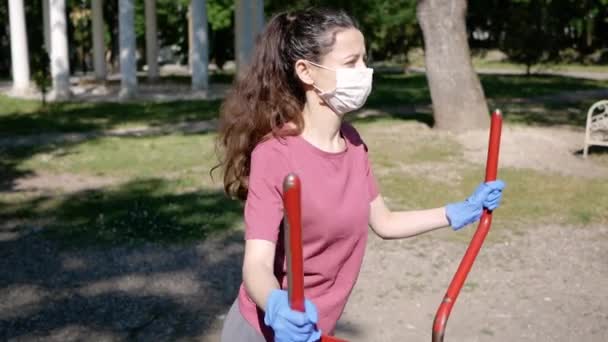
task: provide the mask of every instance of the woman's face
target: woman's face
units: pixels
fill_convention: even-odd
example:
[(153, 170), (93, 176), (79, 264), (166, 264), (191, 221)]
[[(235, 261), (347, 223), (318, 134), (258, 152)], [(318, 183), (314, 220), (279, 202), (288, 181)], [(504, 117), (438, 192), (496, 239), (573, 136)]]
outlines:
[[(319, 64), (327, 68), (334, 69), (329, 70), (309, 64), (307, 66), (307, 70), (309, 67), (309, 76), (314, 85), (324, 91), (330, 91), (336, 88), (336, 73), (333, 70), (341, 68), (366, 68), (366, 51), (364, 38), (362, 33), (357, 28), (351, 28), (338, 31), (335, 35), (335, 41), (331, 51), (320, 58)], [(310, 83), (303, 79), (305, 83)]]

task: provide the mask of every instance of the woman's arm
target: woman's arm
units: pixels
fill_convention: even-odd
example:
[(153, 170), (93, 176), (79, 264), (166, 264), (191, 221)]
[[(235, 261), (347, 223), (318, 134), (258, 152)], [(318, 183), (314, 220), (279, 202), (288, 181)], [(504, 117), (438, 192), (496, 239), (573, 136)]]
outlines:
[(274, 289), (278, 289), (279, 285), (274, 273), (274, 262), (276, 245), (270, 241), (258, 239), (246, 240), (245, 247), (245, 253), (243, 265), (243, 277), (245, 288), (249, 296), (256, 304), (260, 309), (265, 310), (267, 306), (267, 301), (270, 294)]
[(405, 211), (398, 211), (392, 212), (386, 205), (381, 195), (378, 195), (371, 203), (370, 224), (374, 232), (383, 239), (396, 239), (410, 237), (440, 228), (449, 226), (449, 222), (446, 216), (445, 207), (441, 207), (432, 209)]

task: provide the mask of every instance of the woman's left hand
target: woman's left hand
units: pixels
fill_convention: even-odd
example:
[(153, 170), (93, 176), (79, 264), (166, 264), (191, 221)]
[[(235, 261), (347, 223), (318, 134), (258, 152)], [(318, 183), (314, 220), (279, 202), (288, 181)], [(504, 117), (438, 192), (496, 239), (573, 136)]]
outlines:
[(451, 203), (446, 206), (446, 215), (449, 222), (453, 229), (457, 230), (480, 219), (484, 207), (492, 211), (499, 207), (502, 196), (502, 192), (506, 184), (501, 180), (497, 180), (480, 184), (476, 189), (472, 195), (463, 202)]

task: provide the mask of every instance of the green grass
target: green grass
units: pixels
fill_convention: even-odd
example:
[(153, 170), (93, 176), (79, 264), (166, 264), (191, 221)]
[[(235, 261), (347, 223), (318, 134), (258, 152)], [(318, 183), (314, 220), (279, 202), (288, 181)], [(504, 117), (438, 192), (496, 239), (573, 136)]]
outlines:
[[(608, 88), (608, 81), (587, 80), (560, 76), (532, 76), (528, 77), (516, 75), (479, 75), (486, 96), (490, 98), (503, 98), (507, 99), (539, 96), (577, 90), (598, 90)], [(403, 104), (409, 104), (430, 103), (430, 95), (425, 75), (419, 74), (380, 74), (374, 76), (374, 88), (366, 105), (370, 107), (382, 107)]]
[(49, 152), (37, 153), (32, 155), (20, 164), (18, 170), (44, 170), (56, 173), (65, 173), (69, 172), (94, 176), (108, 176), (120, 178), (147, 178), (170, 174), (174, 174), (178, 177), (183, 175), (198, 176), (188, 173), (192, 170), (196, 171), (200, 177), (204, 177), (215, 161), (214, 147), (214, 135), (205, 135), (170, 135), (151, 138), (149, 137), (141, 138), (127, 137), (129, 138), (109, 137), (91, 140), (80, 144), (66, 147), (59, 147)]
[(36, 134), (54, 132), (77, 132), (103, 130), (143, 125), (152, 126), (173, 123), (213, 119), (217, 117), (220, 101), (177, 101), (160, 103), (148, 102), (122, 104), (118, 103), (83, 103), (79, 102), (55, 103), (49, 104), (47, 108), (43, 108), (38, 101), (27, 101), (11, 99), (0, 94), (0, 134)]
[[(43, 152), (29, 151), (13, 154), (16, 169), (23, 174), (41, 172), (110, 177), (116, 180), (115, 184), (97, 189), (64, 193), (60, 191), (45, 193), (0, 193), (0, 220), (7, 221), (25, 220), (22, 229), (40, 222), (47, 222), (45, 234), (71, 245), (106, 243), (120, 244), (153, 241), (172, 243), (202, 239), (214, 233), (233, 228), (241, 222), (242, 206), (238, 202), (227, 199), (221, 190), (221, 185), (209, 179), (208, 170), (213, 164), (213, 141), (215, 133), (203, 135), (175, 135), (139, 138), (103, 138)], [(384, 195), (393, 209), (415, 209), (436, 207), (466, 198), (483, 177), (483, 167), (463, 161), (461, 146), (449, 137), (420, 124), (392, 119), (378, 121), (356, 124), (369, 147), (374, 169)], [(608, 182), (604, 179), (591, 180), (502, 167), (500, 175), (507, 183), (503, 205), (497, 213), (493, 230), (501, 231), (522, 231), (528, 227), (551, 223), (579, 225), (608, 224)], [(450, 235), (452, 240), (468, 241), (473, 230), (469, 229), (463, 233)], [(433, 165), (432, 172), (409, 172), (421, 165)]]
[[(95, 181), (96, 177), (112, 180), (112, 184), (91, 190), (71, 192), (52, 190), (43, 193), (13, 192), (0, 192), (0, 222), (23, 221), (18, 230), (26, 229), (45, 221), (45, 235), (65, 243), (67, 247), (85, 244), (118, 244), (148, 241), (171, 243), (204, 239), (212, 233), (235, 228), (241, 221), (242, 207), (239, 202), (228, 199), (223, 192), (219, 183), (212, 180), (208, 172), (215, 163), (214, 146), (214, 134), (197, 135), (172, 135), (136, 138), (119, 138), (113, 137), (94, 139), (78, 144), (40, 148), (18, 148), (5, 150), (0, 170), (5, 179), (16, 179), (41, 172), (45, 174), (70, 174)], [(217, 173), (213, 176), (221, 179), (221, 174)], [(11, 184), (4, 184), (4, 188), (10, 188)]]
[(510, 98), (533, 97), (577, 90), (598, 90), (608, 88), (608, 81), (603, 81), (557, 76), (533, 76), (495, 75), (480, 75), (480, 77), (486, 96), (493, 98)]
[[(417, 163), (443, 161), (449, 160), (454, 155), (459, 155), (462, 147), (443, 134), (435, 132), (420, 124), (407, 124), (400, 120), (384, 118), (375, 122), (361, 123), (354, 123), (359, 130), (369, 149), (374, 152), (371, 156), (373, 162), (383, 167), (391, 168), (396, 166), (402, 162)], [(403, 147), (408, 145), (408, 149)], [(409, 148), (411, 146), (416, 148)]]
[[(527, 228), (551, 224), (569, 224), (577, 226), (584, 226), (592, 224), (608, 224), (608, 179), (590, 180), (544, 173), (530, 170), (502, 168), (499, 175), (507, 184), (501, 208), (496, 212), (493, 227), (493, 239), (499, 239), (507, 232), (518, 233), (525, 232)], [(470, 166), (459, 174), (463, 181), (447, 182), (428, 178), (421, 175), (413, 175), (406, 173), (394, 172), (378, 177), (383, 194), (389, 198), (392, 209), (417, 209), (438, 207), (454, 201), (464, 200), (483, 179), (482, 166)], [(465, 242), (470, 241), (473, 230), (469, 229), (460, 234), (450, 235), (450, 239)]]
[[(573, 125), (583, 127), (586, 119), (586, 111), (593, 102), (586, 100), (565, 103), (548, 99), (539, 99), (533, 104), (511, 101), (514, 99), (533, 98), (567, 92), (585, 90), (599, 90), (608, 88), (608, 81), (587, 80), (558, 76), (539, 76), (479, 75), (490, 108), (501, 108), (508, 122), (516, 122), (531, 125)], [(365, 108), (377, 108), (396, 118), (419, 121), (431, 126), (435, 123), (430, 113), (412, 113), (413, 107), (407, 107), (418, 104), (427, 104), (431, 102), (429, 91), (425, 76), (420, 74), (405, 75), (401, 74), (375, 74), (374, 88)], [(357, 119), (354, 121), (373, 121), (377, 119), (372, 117), (364, 119)]]
[[(584, 72), (608, 72), (608, 65), (577, 64), (573, 63), (568, 64), (564, 63), (545, 63), (532, 66), (532, 73), (555, 72), (565, 71)], [(489, 61), (483, 58), (473, 57), (473, 63), (474, 67), (480, 69), (486, 68), (491, 69), (516, 71), (524, 73), (526, 71), (526, 67), (524, 64), (520, 64), (507, 61)], [(418, 58), (415, 60), (411, 61), (411, 65), (417, 67), (424, 67), (425, 63), (423, 58)], [(391, 63), (379, 63), (380, 65), (391, 66), (399, 66), (399, 64)]]
[(505, 118), (508, 122), (528, 125), (531, 126), (552, 126), (567, 125), (577, 127), (584, 128), (587, 120), (587, 111), (596, 100), (582, 100), (565, 103), (555, 102), (547, 102), (517, 103), (507, 101), (495, 100), (488, 100), (490, 108), (500, 108)]
[[(471, 164), (463, 159), (461, 146), (446, 135), (442, 135), (418, 124), (401, 122), (394, 119), (388, 119), (384, 121), (369, 123), (361, 123), (357, 125), (370, 148), (373, 165), (383, 193), (393, 209), (416, 209), (437, 207), (451, 202), (465, 199), (484, 177), (484, 166)], [(560, 175), (532, 170), (503, 167), (499, 173), (499, 178), (503, 179), (507, 184), (502, 206), (497, 213), (494, 226), (496, 230), (511, 231), (525, 230), (529, 226), (536, 226), (546, 224), (570, 224), (578, 226), (593, 224), (608, 224), (608, 176), (598, 179), (589, 179)], [(416, 171), (417, 167), (431, 162), (433, 172)], [(455, 240), (470, 241), (470, 232), (452, 236)]]
[[(560, 71), (595, 72), (608, 72), (608, 65), (594, 65), (574, 64), (552, 63), (547, 64), (536, 65), (532, 67), (532, 72)], [(505, 61), (503, 62), (489, 61), (477, 58), (473, 58), (473, 65), (478, 68), (487, 68), (507, 70), (515, 70), (525, 72), (526, 66), (524, 65)]]
[(383, 74), (379, 73), (374, 75), (374, 79), (373, 90), (366, 104), (367, 107), (379, 107), (404, 104), (426, 103), (430, 101), (430, 96), (425, 75), (417, 74), (410, 75), (398, 74)]
[[(43, 109), (38, 101), (30, 101), (16, 100), (0, 95), (0, 134), (36, 134), (54, 132), (73, 132), (94, 131), (145, 125), (152, 126), (173, 123), (213, 119), (218, 117), (220, 101), (178, 101), (161, 103), (147, 102), (122, 104), (114, 103), (54, 103)], [(486, 96), (491, 99), (508, 99), (546, 95), (576, 90), (606, 89), (608, 81), (585, 80), (558, 76), (514, 76), (480, 75)], [(412, 104), (428, 104), (431, 100), (426, 78), (423, 74), (406, 75), (376, 73), (374, 83), (374, 89), (366, 104), (367, 108), (393, 109)], [(427, 114), (409, 116), (410, 119), (432, 124), (432, 118)]]
[[(211, 234), (234, 228), (241, 221), (242, 207), (240, 203), (227, 199), (220, 190), (201, 187), (190, 191), (180, 191), (180, 180), (172, 181), (151, 178), (136, 180), (98, 190), (89, 190), (68, 194), (58, 194), (19, 199), (0, 197), (0, 219), (5, 220), (25, 219), (29, 222), (46, 222), (44, 233), (47, 237), (61, 241), (65, 247), (100, 244), (134, 244), (150, 241), (165, 243), (177, 243), (204, 239)], [(27, 228), (27, 222), (21, 229)]]
[[(24, 147), (0, 148), (0, 222), (18, 222), (17, 230), (42, 225), (47, 236), (74, 246), (103, 243), (118, 244), (148, 241), (173, 243), (203, 239), (212, 234), (241, 225), (242, 205), (225, 197), (218, 182), (210, 179), (208, 172), (214, 163), (214, 133), (202, 134), (172, 134), (142, 137), (100, 137), (81, 142), (43, 143)], [(408, 118), (383, 116), (366, 120), (354, 120), (369, 148), (374, 170), (389, 205), (395, 209), (414, 209), (435, 207), (466, 198), (483, 177), (483, 167), (464, 161), (462, 147), (448, 134), (435, 131), (417, 121), (426, 121), (424, 113)], [(500, 175), (507, 183), (503, 205), (497, 213), (493, 229), (499, 232), (524, 232), (528, 228), (550, 223), (583, 226), (608, 223), (608, 179), (585, 179), (523, 169), (501, 168)], [(38, 103), (0, 97), (0, 135), (68, 131), (80, 132), (136, 125), (155, 125), (216, 118), (219, 102), (194, 101), (190, 102), (113, 104), (72, 103), (54, 104), (42, 111)], [(584, 81), (558, 77), (523, 77), (483, 76), (482, 81), (489, 97), (504, 98), (537, 95), (579, 89), (597, 89), (608, 86), (605, 82)], [(425, 78), (420, 75), (379, 75), (369, 107), (429, 102)], [(12, 191), (18, 179), (37, 174), (70, 174), (94, 180), (98, 177), (112, 180), (111, 184), (92, 190), (28, 192)], [(535, 118), (523, 111), (506, 119), (525, 124), (580, 123), (580, 113), (569, 118), (569, 109), (563, 105), (546, 103), (544, 115), (537, 113)], [(608, 166), (608, 154), (596, 149), (592, 161)], [(451, 234), (451, 240), (468, 241), (473, 228), (458, 234)], [(561, 119), (543, 122), (552, 115)]]

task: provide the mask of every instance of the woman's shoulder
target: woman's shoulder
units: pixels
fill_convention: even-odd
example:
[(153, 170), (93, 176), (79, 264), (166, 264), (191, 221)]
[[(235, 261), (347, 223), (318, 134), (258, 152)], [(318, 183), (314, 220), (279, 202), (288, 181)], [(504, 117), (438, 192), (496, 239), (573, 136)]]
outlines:
[(266, 137), (256, 144), (252, 152), (252, 158), (258, 158), (271, 161), (283, 159), (287, 156), (288, 144), (290, 137), (285, 137), (275, 136), (269, 135), (271, 136)]
[(347, 122), (343, 122), (341, 126), (341, 131), (344, 138), (352, 145), (358, 147), (362, 147), (367, 153), (367, 146), (359, 133), (353, 125)]

